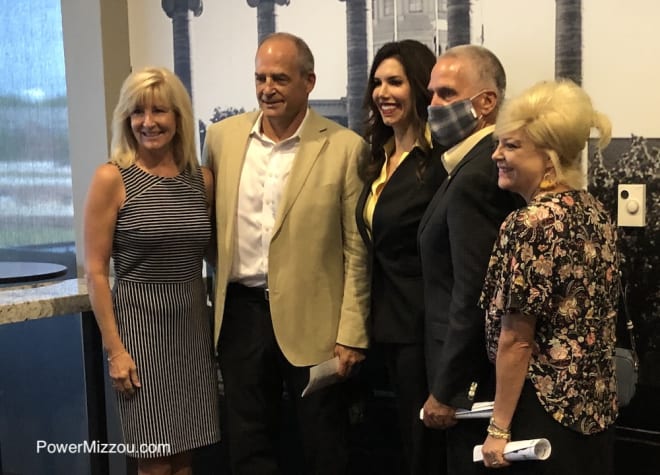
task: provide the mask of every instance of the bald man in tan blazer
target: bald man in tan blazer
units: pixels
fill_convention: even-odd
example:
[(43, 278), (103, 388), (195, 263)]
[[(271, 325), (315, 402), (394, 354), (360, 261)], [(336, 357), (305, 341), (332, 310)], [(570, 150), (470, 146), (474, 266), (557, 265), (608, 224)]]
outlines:
[(369, 283), (366, 250), (356, 228), (355, 207), (362, 185), (357, 174), (358, 159), (368, 151), (365, 142), (355, 133), (309, 110), (307, 100), (315, 82), (312, 53), (302, 40), (292, 35), (277, 32), (260, 43), (255, 62), (255, 81), (260, 110), (226, 119), (208, 127), (204, 151), (205, 162), (213, 170), (216, 181), (217, 264), (215, 278), (215, 337), (224, 384), (227, 418), (223, 422), (233, 475), (284, 473), (277, 460), (279, 406), (284, 383), (296, 407), (304, 457), (298, 463), (306, 474), (345, 473), (348, 455), (346, 444), (347, 410), (341, 382), (301, 399), (311, 366), (338, 356), (340, 375), (349, 375), (352, 367), (364, 358), (363, 351), (368, 345), (367, 324)]

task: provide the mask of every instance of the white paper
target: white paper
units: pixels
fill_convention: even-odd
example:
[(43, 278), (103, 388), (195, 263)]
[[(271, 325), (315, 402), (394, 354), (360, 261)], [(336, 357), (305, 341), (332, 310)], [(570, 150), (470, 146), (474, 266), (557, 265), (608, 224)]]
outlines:
[[(455, 418), (458, 419), (489, 418), (493, 415), (492, 414), (494, 403), (493, 401), (488, 401), (486, 402), (478, 402), (474, 403), (471, 409), (457, 409), (455, 413)], [(419, 416), (422, 421), (424, 414), (424, 409), (421, 407)]]
[(343, 378), (338, 374), (339, 368), (339, 357), (335, 357), (310, 368), (309, 382), (302, 392), (301, 397), (303, 397), (315, 391), (335, 383)]
[(494, 405), (494, 401), (487, 401), (485, 402), (477, 402), (473, 404), (471, 410), (463, 409), (458, 409), (455, 414), (456, 419), (488, 418), (492, 417), (493, 409)]
[[(538, 439), (533, 439), (517, 441), (513, 441), (506, 444), (504, 451), (504, 459), (509, 462), (513, 461), (528, 460), (545, 460), (551, 455), (551, 445), (548, 439), (540, 438)], [(473, 450), (473, 462), (483, 462), (482, 445), (476, 445)]]

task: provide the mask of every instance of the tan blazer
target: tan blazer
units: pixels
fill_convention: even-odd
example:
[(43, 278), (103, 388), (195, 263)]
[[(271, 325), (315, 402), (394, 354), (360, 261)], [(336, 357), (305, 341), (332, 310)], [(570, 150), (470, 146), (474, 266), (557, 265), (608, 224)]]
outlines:
[[(278, 209), (269, 251), (268, 285), (270, 293), (270, 307), (275, 336), (284, 355), (293, 365), (303, 366), (316, 364), (333, 356), (335, 343), (365, 349), (368, 345), (367, 324), (369, 289), (366, 250), (357, 230), (355, 218), (356, 203), (363, 185), (357, 175), (357, 164), (361, 155), (368, 153), (367, 145), (358, 135), (310, 110), (301, 134), (301, 141)], [(215, 173), (217, 250), (214, 341), (218, 341), (222, 323), (226, 291), (235, 248), (235, 232), (239, 183), (248, 143), (249, 133), (258, 117), (257, 111), (228, 118), (210, 126), (207, 131), (203, 156), (205, 162)]]

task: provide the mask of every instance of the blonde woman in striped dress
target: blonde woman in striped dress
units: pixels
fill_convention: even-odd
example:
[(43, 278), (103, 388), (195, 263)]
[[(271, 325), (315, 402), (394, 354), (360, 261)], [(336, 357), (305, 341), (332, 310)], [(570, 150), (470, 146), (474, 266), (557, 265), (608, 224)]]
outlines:
[[(219, 441), (217, 379), (205, 287), (202, 277), (202, 260), (211, 237), (210, 205), (213, 194), (213, 177), (210, 171), (197, 165), (191, 100), (182, 83), (174, 74), (163, 68), (146, 68), (130, 75), (123, 84), (113, 118), (113, 135), (110, 161), (97, 168), (88, 192), (84, 223), (85, 267), (91, 302), (108, 356), (109, 375), (117, 395), (118, 408), (128, 455), (137, 459), (139, 474), (192, 474), (191, 450)], [(114, 265), (115, 282), (112, 290), (109, 283), (111, 259)]]

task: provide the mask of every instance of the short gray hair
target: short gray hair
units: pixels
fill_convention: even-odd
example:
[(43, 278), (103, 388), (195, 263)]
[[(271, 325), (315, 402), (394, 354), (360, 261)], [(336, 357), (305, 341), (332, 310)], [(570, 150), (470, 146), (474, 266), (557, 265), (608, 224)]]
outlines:
[(287, 32), (276, 32), (268, 35), (259, 42), (258, 49), (268, 41), (276, 39), (285, 39), (293, 42), (296, 47), (300, 71), (302, 75), (314, 73), (314, 57), (308, 45), (302, 38)]
[(498, 104), (501, 104), (504, 98), (506, 89), (506, 75), (503, 67), (500, 61), (494, 53), (484, 47), (476, 45), (458, 45), (447, 50), (441, 57), (467, 58), (474, 66), (479, 79), (484, 85), (491, 84), (496, 87), (498, 95)]

